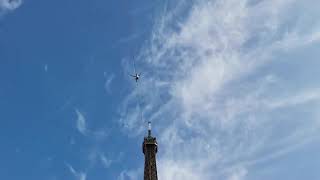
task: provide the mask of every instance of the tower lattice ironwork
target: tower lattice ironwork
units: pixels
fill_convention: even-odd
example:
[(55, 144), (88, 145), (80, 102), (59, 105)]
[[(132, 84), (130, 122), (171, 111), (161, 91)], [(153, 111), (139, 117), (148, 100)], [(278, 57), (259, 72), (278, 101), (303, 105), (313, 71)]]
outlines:
[(144, 138), (142, 149), (145, 157), (144, 174), (144, 180), (158, 180), (157, 175), (156, 156), (157, 150), (158, 152), (158, 147), (157, 143), (156, 138), (151, 135), (151, 123), (149, 122), (148, 136)]

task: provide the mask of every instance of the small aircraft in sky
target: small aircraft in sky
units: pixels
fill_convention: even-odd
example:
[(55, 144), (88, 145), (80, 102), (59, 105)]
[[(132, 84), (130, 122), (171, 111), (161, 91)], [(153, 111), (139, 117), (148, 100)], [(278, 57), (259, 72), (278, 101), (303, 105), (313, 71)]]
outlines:
[(129, 75), (131, 76), (135, 79), (136, 83), (137, 83), (141, 76), (141, 73), (137, 73), (136, 70), (135, 66), (135, 62), (133, 60), (134, 71), (134, 75)]
[(131, 75), (135, 80), (137, 83), (141, 75), (141, 73), (137, 74), (139, 73), (135, 73), (135, 75)]

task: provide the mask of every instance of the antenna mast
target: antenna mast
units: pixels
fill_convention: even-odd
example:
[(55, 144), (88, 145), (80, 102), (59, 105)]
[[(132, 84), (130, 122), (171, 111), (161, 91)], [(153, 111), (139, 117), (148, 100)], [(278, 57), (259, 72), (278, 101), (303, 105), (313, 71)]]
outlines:
[(151, 122), (149, 120), (148, 125), (148, 137), (151, 137)]

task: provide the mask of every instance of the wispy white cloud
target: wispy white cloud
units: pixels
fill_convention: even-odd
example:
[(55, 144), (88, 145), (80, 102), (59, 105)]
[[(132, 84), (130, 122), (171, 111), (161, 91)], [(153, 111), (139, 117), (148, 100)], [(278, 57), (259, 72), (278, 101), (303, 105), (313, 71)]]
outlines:
[(104, 154), (101, 154), (100, 157), (101, 162), (105, 168), (109, 168), (111, 165), (113, 161), (112, 160), (107, 158)]
[(0, 0), (0, 15), (2, 15), (3, 14), (14, 10), (21, 6), (23, 1), (21, 0)]
[(116, 42), (120, 45), (133, 41), (135, 39), (139, 38), (139, 36), (140, 36), (144, 33), (140, 32), (139, 33), (135, 33), (130, 35), (126, 37), (121, 38)]
[(71, 165), (67, 164), (65, 165), (67, 166), (69, 170), (73, 175), (76, 179), (77, 180), (86, 180), (87, 178), (87, 174), (84, 172), (77, 172)]
[(230, 178), (229, 176), (228, 180), (244, 180), (247, 174), (247, 170), (244, 168), (238, 168), (232, 173), (231, 172)]
[(141, 169), (137, 169), (139, 170), (131, 170), (129, 171), (125, 170), (121, 172), (117, 178), (117, 180), (125, 180), (129, 179), (132, 180), (136, 180), (141, 179), (137, 177), (140, 175), (141, 175)]
[(88, 129), (87, 131), (86, 119), (84, 115), (77, 109), (75, 109), (76, 115), (77, 113), (76, 127), (79, 132), (84, 135), (87, 135)]
[(113, 81), (115, 77), (115, 75), (114, 74), (108, 75), (105, 71), (104, 75), (106, 80), (105, 81), (105, 86), (104, 86), (106, 91), (109, 93), (111, 93), (111, 86)]
[(97, 165), (101, 166), (107, 169), (114, 163), (118, 162), (118, 159), (120, 156), (117, 158), (113, 157), (113, 159), (107, 157), (100, 149), (96, 147), (96, 148), (91, 149), (88, 157), (90, 164), (89, 162), (89, 166), (90, 168)]
[(76, 127), (79, 132), (80, 133), (85, 136), (87, 136), (91, 138), (93, 138), (93, 140), (97, 141), (105, 139), (109, 134), (109, 133), (108, 129), (103, 127), (99, 129), (93, 130), (88, 128), (86, 117), (84, 115), (80, 110), (76, 109), (75, 110), (77, 116), (76, 123)]
[[(167, 8), (165, 13), (157, 20), (150, 40), (143, 49), (139, 59), (145, 66), (145, 75), (140, 87), (130, 94), (123, 103), (121, 122), (128, 132), (137, 134), (137, 129), (142, 129), (143, 125), (139, 119), (140, 108), (132, 108), (137, 97), (142, 97), (141, 101), (144, 117), (152, 120), (158, 129), (158, 138), (162, 152), (159, 158), (159, 178), (168, 180), (215, 179), (225, 179), (230, 180), (247, 179), (251, 172), (251, 167), (259, 163), (268, 161), (293, 151), (318, 137), (314, 135), (320, 128), (317, 110), (313, 106), (319, 107), (320, 85), (316, 80), (310, 85), (300, 81), (296, 83), (297, 73), (286, 66), (293, 62), (292, 58), (297, 50), (303, 51), (312, 46), (316, 46), (319, 41), (320, 26), (316, 23), (311, 23), (306, 31), (304, 23), (297, 23), (302, 19), (313, 22), (315, 14), (303, 15), (317, 11), (304, 12), (306, 7), (311, 9), (315, 7), (314, 1), (279, 0), (263, 0), (259, 1), (241, 0), (222, 0), (212, 1), (208, 0), (184, 1), (173, 2), (173, 8)], [(305, 74), (312, 65), (307, 60), (295, 60), (296, 67), (302, 66), (299, 70), (299, 74)], [(279, 70), (290, 73), (291, 79), (283, 78)], [(304, 116), (308, 121), (298, 119), (296, 115)]]

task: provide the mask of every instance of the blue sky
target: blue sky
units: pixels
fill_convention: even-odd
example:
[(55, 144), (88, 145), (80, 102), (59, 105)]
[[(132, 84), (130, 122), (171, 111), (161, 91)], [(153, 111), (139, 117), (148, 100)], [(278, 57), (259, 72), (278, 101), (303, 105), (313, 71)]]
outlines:
[[(158, 162), (159, 179), (173, 180), (218, 179), (226, 180), (303, 179), (318, 180), (320, 176), (318, 168), (320, 164), (320, 80), (320, 21), (319, 2), (315, 0), (206, 0), (148, 1), (58, 0), (54, 1), (44, 0), (0, 0), (0, 113), (1, 117), (0, 140), (0, 179), (25, 180), (93, 180), (106, 179), (131, 180), (142, 179), (143, 167), (143, 156), (140, 145), (146, 132), (146, 121), (152, 121), (154, 133), (157, 137), (159, 145)], [(143, 72), (139, 87), (128, 76), (133, 70), (132, 57), (135, 57), (138, 70)]]

